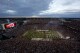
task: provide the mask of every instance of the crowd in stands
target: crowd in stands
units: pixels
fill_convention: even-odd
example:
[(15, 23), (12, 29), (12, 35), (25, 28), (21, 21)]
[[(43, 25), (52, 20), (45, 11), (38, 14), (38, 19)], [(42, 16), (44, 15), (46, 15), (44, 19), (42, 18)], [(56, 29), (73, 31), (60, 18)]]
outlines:
[(69, 37), (70, 36), (74, 38), (79, 41), (80, 41), (80, 21), (72, 21), (70, 22), (64, 22), (62, 27), (64, 28), (65, 32), (63, 33), (69, 33)]
[(79, 53), (80, 52), (79, 49), (80, 45), (79, 47), (80, 43), (66, 40), (61, 40), (47, 41), (29, 41), (22, 39), (13, 39), (11, 40), (7, 40), (0, 42), (0, 53)]

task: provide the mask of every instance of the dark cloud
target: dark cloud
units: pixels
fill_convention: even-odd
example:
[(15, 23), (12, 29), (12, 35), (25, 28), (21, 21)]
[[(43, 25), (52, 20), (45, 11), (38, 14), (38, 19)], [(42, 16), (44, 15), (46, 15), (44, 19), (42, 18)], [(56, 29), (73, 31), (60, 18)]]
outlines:
[[(72, 13), (73, 12), (69, 12), (62, 14), (53, 14), (55, 13), (51, 14), (43, 15), (37, 15), (42, 11), (44, 11), (48, 9), (49, 5), (52, 0), (0, 0), (0, 16), (4, 16), (2, 17), (9, 16), (43, 16), (56, 17), (80, 17), (80, 12), (76, 12)], [(66, 2), (62, 4), (64, 5), (69, 5), (73, 3), (72, 0), (71, 2)], [(6, 12), (11, 10), (16, 12), (13, 13), (11, 12)], [(62, 2), (62, 1), (61, 0), (61, 2)], [(75, 2), (75, 1), (74, 0), (74, 2)]]
[[(14, 16), (18, 15), (16, 16), (31, 16), (38, 13), (39, 11), (46, 10), (48, 7), (50, 0), (45, 1), (47, 0), (7, 0), (3, 1), (5, 0), (0, 0), (0, 16), (5, 16), (3, 15), (11, 16), (9, 15), (13, 16), (14, 14), (13, 15), (9, 13), (9, 14), (5, 12), (8, 10), (14, 10), (18, 13)], [(3, 12), (4, 12), (4, 13), (3, 14)]]

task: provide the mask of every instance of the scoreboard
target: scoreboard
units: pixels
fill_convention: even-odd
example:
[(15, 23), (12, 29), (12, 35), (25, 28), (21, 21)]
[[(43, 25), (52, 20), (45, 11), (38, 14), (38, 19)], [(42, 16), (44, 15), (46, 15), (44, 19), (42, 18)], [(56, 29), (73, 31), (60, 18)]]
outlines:
[(10, 24), (6, 24), (4, 25), (6, 29), (8, 28), (12, 28), (16, 26), (16, 23), (8, 23)]
[(14, 22), (12, 23), (10, 23), (0, 24), (0, 30), (3, 30), (12, 28), (16, 26), (16, 23)]

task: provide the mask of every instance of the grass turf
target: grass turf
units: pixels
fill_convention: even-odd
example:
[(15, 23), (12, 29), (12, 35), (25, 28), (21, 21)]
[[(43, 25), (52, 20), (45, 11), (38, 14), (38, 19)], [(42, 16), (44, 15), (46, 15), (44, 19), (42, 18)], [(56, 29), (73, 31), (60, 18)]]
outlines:
[(56, 31), (48, 30), (50, 31), (41, 31), (33, 30), (30, 30), (26, 31), (23, 35), (23, 37), (29, 40), (31, 40), (33, 38), (45, 38), (56, 39), (60, 38)]

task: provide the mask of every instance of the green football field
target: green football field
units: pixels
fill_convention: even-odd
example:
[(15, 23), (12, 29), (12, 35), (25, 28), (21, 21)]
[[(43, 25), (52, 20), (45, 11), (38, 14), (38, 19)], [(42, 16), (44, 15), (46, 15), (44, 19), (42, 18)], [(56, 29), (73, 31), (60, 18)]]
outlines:
[(45, 31), (47, 30), (42, 31), (40, 30), (41, 31), (37, 30), (30, 30), (26, 31), (23, 35), (23, 37), (29, 40), (31, 40), (33, 38), (47, 38), (52, 39), (56, 39), (60, 38), (56, 31), (49, 30)]

